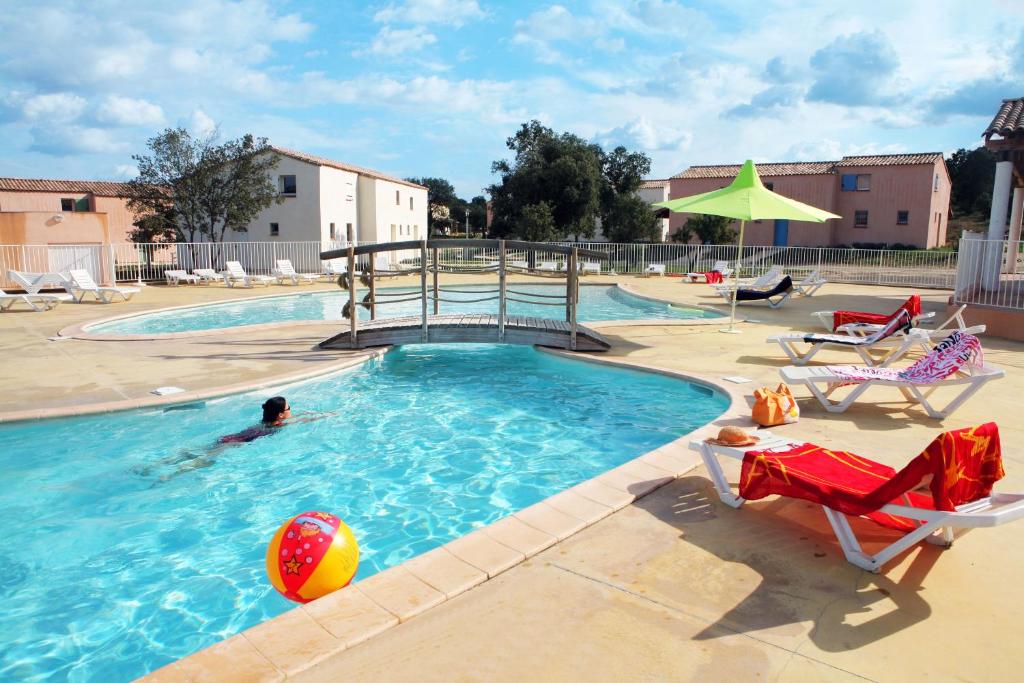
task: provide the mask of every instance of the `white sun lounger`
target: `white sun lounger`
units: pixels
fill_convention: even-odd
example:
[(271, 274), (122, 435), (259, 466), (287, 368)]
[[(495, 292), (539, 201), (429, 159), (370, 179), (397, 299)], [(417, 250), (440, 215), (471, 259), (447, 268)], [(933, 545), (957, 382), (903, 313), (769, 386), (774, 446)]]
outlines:
[(721, 293), (722, 291), (731, 292), (734, 286), (737, 288), (754, 289), (770, 289), (776, 285), (784, 276), (781, 266), (773, 265), (767, 272), (756, 278), (742, 278), (738, 280), (709, 285)]
[[(710, 271), (719, 272), (723, 278), (727, 278), (732, 274), (733, 270), (728, 264), (728, 261), (720, 260), (715, 262)], [(705, 272), (688, 272), (684, 275), (693, 282), (697, 282), (700, 277), (704, 276)]]
[[(784, 382), (793, 385), (804, 385), (828, 412), (840, 413), (845, 411), (871, 386), (885, 386), (897, 388), (908, 402), (920, 404), (931, 418), (940, 419), (947, 417), (988, 382), (1005, 376), (1005, 372), (1000, 368), (984, 363), (961, 362), (956, 371), (943, 379), (929, 382), (914, 382), (903, 379), (897, 370), (890, 368), (868, 368), (864, 370), (874, 370), (877, 376), (855, 379), (839, 373), (833, 369), (840, 366), (804, 367), (789, 366), (780, 369), (780, 374)], [(959, 387), (959, 392), (942, 408), (933, 405), (930, 398), (938, 388)], [(832, 400), (831, 394), (843, 387), (852, 387), (850, 393), (842, 400)], [(926, 356), (917, 363), (925, 362), (930, 356)]]
[(71, 294), (26, 294), (8, 293), (0, 289), (0, 310), (10, 310), (15, 303), (23, 303), (30, 307), (33, 311), (40, 312), (50, 310), (65, 301), (73, 300)]
[[(927, 331), (911, 329), (905, 334), (899, 333), (899, 328), (907, 324), (905, 315), (899, 317), (867, 336), (836, 333), (790, 333), (769, 337), (765, 342), (778, 344), (794, 364), (802, 366), (807, 364), (818, 352), (825, 348), (840, 348), (851, 349), (857, 352), (866, 365), (884, 367), (905, 355), (916, 346), (921, 346), (926, 352), (929, 348)], [(880, 359), (872, 356), (871, 351), (881, 349), (887, 351)], [(810, 345), (806, 351), (801, 350), (801, 345)]]
[(267, 286), (277, 281), (276, 277), (265, 275), (248, 275), (239, 262), (235, 261), (228, 261), (225, 263), (226, 269), (223, 275), (225, 282), (229, 287), (233, 287), (235, 283), (240, 282), (246, 287), (251, 287), (255, 284), (261, 284)]
[(127, 302), (137, 293), (142, 290), (136, 287), (102, 286), (97, 285), (89, 272), (83, 269), (71, 269), (66, 285), (72, 295), (79, 302), (83, 301), (86, 294), (91, 294), (99, 301), (103, 303), (113, 303), (115, 297)]
[(198, 277), (198, 282), (202, 284), (206, 284), (219, 281), (226, 283), (226, 277), (222, 274), (211, 268), (193, 268), (193, 274)]
[(55, 288), (57, 287), (68, 290), (67, 285), (66, 278), (59, 273), (54, 272), (38, 273), (13, 270), (8, 270), (8, 275), (11, 280), (21, 286), (27, 294), (38, 294), (43, 287), (50, 285)]
[(810, 297), (825, 284), (827, 284), (827, 279), (819, 276), (819, 271), (815, 270), (802, 280), (794, 283), (794, 292), (802, 296)]
[(297, 273), (289, 259), (278, 259), (276, 262), (276, 267), (274, 271), (278, 284), (283, 284), (285, 280), (291, 281), (293, 285), (298, 285), (302, 282), (309, 283), (315, 282), (322, 276), (318, 273)]
[(559, 264), (555, 261), (541, 261), (536, 265), (535, 271), (540, 272), (560, 272)]
[[(864, 570), (877, 573), (886, 562), (923, 540), (947, 547), (953, 545), (953, 529), (968, 529), (998, 526), (1024, 517), (1024, 494), (992, 492), (989, 496), (960, 506), (953, 512), (889, 503), (878, 511), (891, 515), (920, 522), (919, 526), (873, 554), (864, 552), (845, 514), (825, 506), (821, 506), (835, 534), (847, 561)], [(747, 500), (733, 492), (718, 458), (725, 457), (742, 461), (747, 451), (789, 450), (796, 442), (761, 431), (759, 443), (753, 446), (732, 447), (709, 444), (703, 441), (690, 441), (689, 448), (699, 452), (721, 501), (733, 508), (740, 508)]]
[(516, 260), (511, 262), (511, 267), (524, 270), (527, 270), (529, 267), (528, 261), (522, 260)]
[[(962, 315), (967, 306), (963, 304), (954, 314), (941, 323), (937, 328), (919, 328), (918, 322), (934, 318), (934, 313), (923, 314), (914, 318), (914, 327), (927, 334), (930, 340), (937, 341), (948, 336), (954, 331), (959, 331), (964, 333), (976, 335), (982, 334), (987, 330), (986, 325), (982, 324), (972, 326), (968, 326)], [(850, 334), (869, 335), (881, 328), (881, 325), (868, 323), (850, 323), (839, 327), (838, 331)]]
[(198, 284), (199, 280), (199, 276), (194, 274), (190, 274), (185, 270), (166, 270), (164, 272), (167, 284), (177, 286), (184, 282), (194, 284)]
[[(850, 334), (858, 334), (863, 336), (870, 335), (882, 327), (880, 324), (866, 323), (849, 323), (838, 328), (834, 331)], [(830, 310), (826, 311), (818, 311), (811, 314), (828, 332), (833, 332), (833, 327), (834, 315), (836, 311)], [(911, 322), (912, 327), (920, 327), (920, 323), (935, 318), (935, 312), (931, 312), (912, 317)]]
[(654, 275), (665, 276), (666, 272), (666, 268), (665, 264), (659, 263), (650, 263), (643, 272), (644, 277), (648, 277)]
[(585, 275), (589, 273), (600, 275), (601, 271), (601, 267), (599, 262), (584, 261), (580, 265), (580, 274)]

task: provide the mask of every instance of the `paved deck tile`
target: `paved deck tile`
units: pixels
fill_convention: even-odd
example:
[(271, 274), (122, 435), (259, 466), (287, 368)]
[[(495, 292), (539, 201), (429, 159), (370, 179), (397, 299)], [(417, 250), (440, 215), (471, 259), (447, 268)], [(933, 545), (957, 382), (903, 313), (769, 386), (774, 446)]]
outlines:
[(407, 561), (404, 566), (418, 578), (451, 598), (487, 580), (487, 573), (454, 556), (446, 547), (440, 547)]
[(336, 638), (347, 646), (351, 647), (399, 623), (398, 618), (377, 604), (354, 586), (350, 586), (329, 595), (304, 605), (300, 608), (315, 620)]
[(523, 553), (525, 557), (530, 557), (551, 546), (557, 542), (557, 537), (529, 525), (514, 516), (499, 520), (483, 529), (484, 533), (501, 543)]
[(400, 565), (380, 572), (358, 583), (358, 589), (379, 605), (398, 617), (400, 621), (404, 621), (445, 600), (446, 595), (418, 578), (403, 566)]
[(525, 555), (500, 543), (478, 530), (449, 543), (445, 546), (454, 556), (487, 573), (488, 577), (493, 577), (517, 564), (525, 559)]
[(259, 651), (277, 667), (288, 675), (292, 675), (345, 648), (345, 643), (334, 637), (319, 624), (306, 612), (300, 609), (293, 609), (247, 630), (243, 634)]
[(562, 540), (583, 528), (587, 525), (584, 521), (560, 511), (545, 503), (541, 502), (517, 512), (514, 516), (526, 524)]

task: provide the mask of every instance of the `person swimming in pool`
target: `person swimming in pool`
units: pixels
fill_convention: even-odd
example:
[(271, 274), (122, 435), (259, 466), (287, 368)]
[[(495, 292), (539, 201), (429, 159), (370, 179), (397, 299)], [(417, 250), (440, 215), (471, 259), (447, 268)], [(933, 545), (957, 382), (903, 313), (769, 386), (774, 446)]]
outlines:
[[(210, 466), (215, 463), (215, 458), (226, 449), (251, 442), (259, 438), (273, 434), (286, 425), (315, 421), (334, 414), (334, 412), (309, 414), (296, 418), (292, 416), (291, 407), (285, 397), (275, 396), (262, 403), (262, 418), (260, 423), (239, 432), (223, 436), (201, 452), (185, 451), (160, 461), (162, 465), (178, 465), (173, 473), (160, 477), (160, 481), (165, 481), (185, 472)], [(137, 474), (148, 476), (153, 470), (153, 466), (136, 469)]]

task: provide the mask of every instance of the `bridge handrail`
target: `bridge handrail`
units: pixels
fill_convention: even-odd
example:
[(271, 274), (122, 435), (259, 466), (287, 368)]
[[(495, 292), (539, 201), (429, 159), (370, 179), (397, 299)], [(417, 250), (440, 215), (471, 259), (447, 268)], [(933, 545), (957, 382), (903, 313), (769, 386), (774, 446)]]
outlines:
[[(506, 250), (518, 250), (571, 255), (574, 249), (579, 256), (603, 260), (609, 259), (608, 252), (554, 244), (508, 240), (504, 241)], [(465, 248), (479, 248), (498, 249), (502, 241), (494, 239), (427, 239), (426, 249)], [(352, 253), (356, 256), (386, 252), (419, 249), (424, 245), (422, 240), (409, 240), (403, 241), (354, 246)], [(321, 260), (328, 260), (349, 256), (349, 247), (325, 251), (320, 253)]]

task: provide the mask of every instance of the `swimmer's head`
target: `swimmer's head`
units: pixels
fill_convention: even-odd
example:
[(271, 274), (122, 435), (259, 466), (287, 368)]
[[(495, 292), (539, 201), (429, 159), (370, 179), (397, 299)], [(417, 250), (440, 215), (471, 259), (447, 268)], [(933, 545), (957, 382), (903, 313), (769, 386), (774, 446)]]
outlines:
[(290, 416), (290, 407), (286, 399), (280, 396), (269, 398), (262, 406), (263, 413), (262, 422), (265, 424), (273, 424)]

